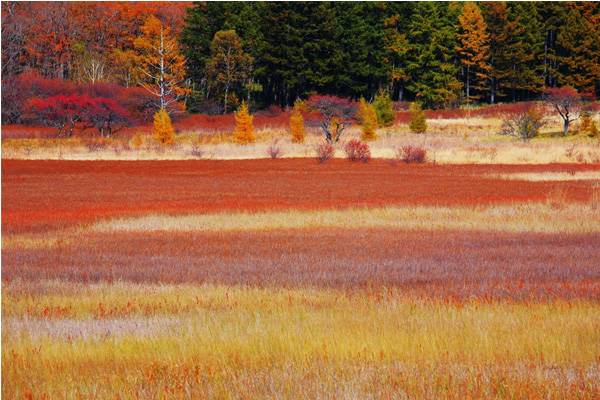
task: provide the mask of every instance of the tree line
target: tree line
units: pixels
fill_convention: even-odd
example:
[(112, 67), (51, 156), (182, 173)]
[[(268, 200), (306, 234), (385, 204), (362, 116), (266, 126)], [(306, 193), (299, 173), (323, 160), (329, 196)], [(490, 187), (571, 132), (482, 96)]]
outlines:
[[(176, 84), (162, 92), (162, 105), (176, 98), (191, 112), (230, 112), (246, 101), (255, 107), (288, 106), (315, 93), (371, 101), (380, 90), (386, 91), (393, 100), (419, 101), (426, 108), (447, 108), (469, 103), (492, 103), (537, 99), (546, 88), (569, 86), (580, 92), (600, 94), (600, 6), (595, 2), (197, 2), (86, 3), (42, 2), (36, 3), (2, 2), (2, 60), (3, 92), (6, 78), (34, 72), (46, 78), (60, 78), (84, 84), (111, 83), (126, 87), (143, 87), (160, 92), (157, 82), (179, 76)], [(147, 70), (157, 59), (155, 41), (158, 31), (178, 46), (173, 56), (184, 72), (164, 71), (163, 77)]]

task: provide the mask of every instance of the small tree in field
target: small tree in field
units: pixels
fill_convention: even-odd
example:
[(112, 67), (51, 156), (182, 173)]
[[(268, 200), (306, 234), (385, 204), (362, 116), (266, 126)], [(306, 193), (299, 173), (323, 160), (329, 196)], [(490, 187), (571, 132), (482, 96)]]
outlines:
[(290, 117), (289, 125), (292, 137), (292, 142), (296, 143), (300, 143), (304, 142), (306, 136), (306, 132), (304, 124), (304, 119), (302, 115), (298, 109), (294, 109)]
[(253, 116), (249, 115), (248, 105), (243, 101), (240, 109), (235, 113), (236, 127), (235, 125), (234, 136), (235, 141), (239, 144), (247, 144), (252, 143), (256, 140), (253, 132), (254, 128), (253, 123)]
[(323, 119), (319, 121), (319, 125), (324, 132), (328, 143), (336, 143), (339, 141), (341, 134), (346, 127), (350, 125), (356, 120), (357, 110), (356, 103), (349, 99), (326, 95), (312, 95), (307, 102), (309, 108), (320, 113)]
[(76, 124), (86, 120), (93, 101), (87, 96), (80, 96), (75, 94), (70, 96), (58, 95), (42, 99), (35, 98), (30, 101), (34, 118), (41, 124), (54, 127), (58, 130), (58, 135), (60, 138), (66, 129), (66, 136), (71, 138)]
[(377, 115), (373, 104), (367, 103), (362, 97), (359, 104), (359, 110), (358, 117), (361, 123), (361, 127), (362, 131), (361, 140), (368, 141), (376, 139), (376, 130), (378, 127), (377, 119)]
[(555, 88), (547, 89), (543, 94), (543, 99), (551, 105), (559, 114), (563, 120), (564, 136), (568, 135), (568, 130), (570, 123), (576, 120), (580, 117), (580, 112), (583, 104), (581, 96), (575, 89), (568, 87), (564, 87), (562, 88)]
[(174, 143), (174, 130), (171, 123), (171, 120), (167, 112), (163, 107), (154, 115), (154, 131), (153, 136), (160, 144), (164, 146), (168, 146)]
[(422, 109), (420, 103), (415, 102), (410, 105), (410, 117), (409, 128), (411, 132), (416, 133), (425, 133), (427, 130), (427, 123), (425, 113)]
[(393, 108), (393, 104), (390, 97), (389, 93), (384, 89), (380, 89), (373, 102), (373, 106), (375, 110), (377, 118), (377, 122), (378, 126), (390, 126), (393, 122), (396, 117), (396, 113)]

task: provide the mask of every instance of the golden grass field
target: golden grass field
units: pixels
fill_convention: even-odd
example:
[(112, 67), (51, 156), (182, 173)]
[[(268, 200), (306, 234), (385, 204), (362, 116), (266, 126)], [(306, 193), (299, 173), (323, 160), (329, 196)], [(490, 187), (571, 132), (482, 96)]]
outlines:
[[(8, 399), (484, 399), (599, 399), (600, 395), (600, 152), (598, 140), (575, 136), (562, 139), (544, 137), (525, 144), (487, 133), (497, 128), (498, 120), (435, 120), (428, 135), (380, 130), (380, 138), (370, 144), (374, 158), (393, 158), (395, 149), (405, 144), (425, 146), (437, 164), (463, 165), (408, 166), (379, 161), (363, 165), (336, 160), (318, 165), (312, 154), (321, 137), (310, 136), (305, 144), (292, 144), (282, 130), (264, 130), (254, 146), (236, 146), (224, 135), (212, 142), (182, 131), (175, 148), (158, 151), (150, 146), (139, 149), (125, 148), (126, 139), (112, 139), (104, 149), (89, 151), (83, 139), (6, 139), (2, 145), (2, 397)], [(309, 157), (301, 160), (254, 160), (224, 161), (220, 159), (266, 158), (266, 149), (277, 139), (285, 157)], [(40, 161), (44, 159), (85, 160), (150, 159), (136, 165), (120, 161)], [(208, 160), (169, 162), (161, 159), (191, 160), (193, 145)], [(354, 128), (345, 139), (360, 134)]]

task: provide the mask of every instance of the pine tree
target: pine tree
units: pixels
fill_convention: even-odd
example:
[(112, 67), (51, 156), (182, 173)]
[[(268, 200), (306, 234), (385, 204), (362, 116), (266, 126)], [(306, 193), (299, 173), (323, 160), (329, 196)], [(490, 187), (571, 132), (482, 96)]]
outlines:
[(378, 120), (375, 108), (372, 104), (366, 102), (364, 98), (360, 98), (358, 118), (360, 120), (362, 132), (361, 136), (361, 140), (365, 141), (376, 140), (376, 130), (378, 126)]
[(412, 78), (407, 88), (416, 95), (419, 101), (423, 101), (424, 105), (431, 108), (439, 108), (447, 106), (457, 99), (462, 85), (457, 78), (458, 70), (455, 59), (456, 35), (456, 26), (458, 22), (458, 10), (455, 4), (449, 3), (427, 2), (418, 2), (410, 24), (408, 37), (410, 45), (408, 57), (407, 70)]
[(481, 97), (473, 92), (482, 92), (485, 88), (485, 83), (489, 76), (491, 68), (489, 64), (489, 36), (486, 31), (487, 27), (484, 21), (479, 7), (473, 2), (465, 2), (463, 8), (462, 12), (459, 18), (459, 30), (458, 34), (459, 44), (456, 48), (459, 54), (460, 62), (463, 67), (463, 74), (465, 82), (466, 94), (466, 100), (468, 104), (473, 99)]
[(424, 133), (427, 131), (427, 127), (426, 116), (419, 102), (413, 102), (410, 107), (410, 117), (409, 128), (411, 132), (416, 133)]
[(393, 104), (390, 97), (389, 93), (384, 89), (380, 89), (373, 102), (373, 106), (375, 110), (377, 117), (377, 122), (378, 126), (390, 126), (396, 118), (396, 112), (394, 111)]
[(174, 143), (174, 132), (169, 115), (163, 107), (154, 115), (154, 130), (153, 135), (154, 139), (158, 141), (162, 146), (168, 146)]
[(249, 115), (248, 105), (243, 101), (240, 109), (235, 113), (236, 127), (235, 125), (234, 136), (235, 141), (239, 144), (247, 144), (252, 143), (256, 140), (253, 132), (254, 128), (253, 123), (253, 116)]

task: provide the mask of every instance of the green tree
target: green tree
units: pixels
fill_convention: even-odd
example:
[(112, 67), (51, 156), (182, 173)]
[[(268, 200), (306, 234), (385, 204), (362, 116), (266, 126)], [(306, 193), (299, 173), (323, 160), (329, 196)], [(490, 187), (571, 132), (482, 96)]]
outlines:
[(207, 64), (207, 74), (211, 83), (223, 92), (223, 113), (226, 113), (228, 108), (228, 98), (229, 92), (232, 87), (243, 85), (249, 76), (251, 65), (253, 61), (252, 57), (243, 51), (241, 40), (233, 29), (228, 31), (220, 31), (216, 33), (211, 46), (212, 57)]
[(414, 133), (425, 133), (427, 130), (427, 126), (426, 115), (419, 102), (412, 102), (410, 108), (410, 115), (409, 130)]
[(454, 4), (431, 2), (418, 2), (409, 27), (409, 39), (410, 45), (407, 69), (411, 77), (411, 81), (407, 88), (415, 94), (418, 100), (423, 101), (425, 106), (432, 108), (440, 108), (448, 105), (457, 99), (462, 85), (457, 77), (458, 71), (454, 50), (457, 44), (455, 27), (458, 23), (458, 10)]
[(396, 112), (394, 111), (393, 104), (390, 97), (389, 93), (384, 89), (380, 89), (375, 98), (373, 102), (373, 106), (375, 110), (377, 118), (377, 124), (380, 126), (390, 126), (393, 122), (396, 117)]

